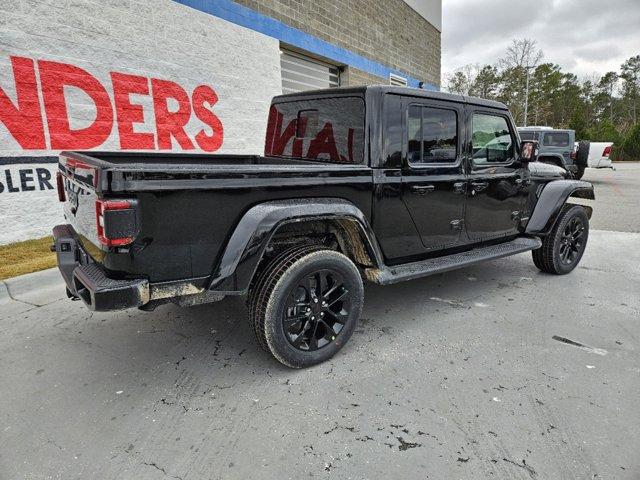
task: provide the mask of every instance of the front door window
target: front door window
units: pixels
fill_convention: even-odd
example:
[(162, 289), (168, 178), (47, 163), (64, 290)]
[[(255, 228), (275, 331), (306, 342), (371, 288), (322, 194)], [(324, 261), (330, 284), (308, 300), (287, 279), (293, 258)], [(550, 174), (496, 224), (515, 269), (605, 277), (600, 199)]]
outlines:
[(472, 145), (473, 161), (475, 165), (489, 165), (497, 163), (506, 163), (511, 161), (514, 157), (514, 142), (510, 132), (506, 117), (486, 114), (474, 114), (472, 122)]

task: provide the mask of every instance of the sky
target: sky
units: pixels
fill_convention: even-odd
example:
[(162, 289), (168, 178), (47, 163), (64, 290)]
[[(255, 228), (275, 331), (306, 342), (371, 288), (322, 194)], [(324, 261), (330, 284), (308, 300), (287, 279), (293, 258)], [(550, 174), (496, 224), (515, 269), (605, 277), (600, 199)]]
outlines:
[(589, 78), (593, 73), (601, 74), (611, 71), (618, 71), (621, 64), (629, 57), (640, 54), (640, 0), (443, 0), (442, 68), (443, 76), (467, 64), (493, 64), (502, 56), (513, 38), (534, 38), (545, 55), (543, 61), (559, 64), (563, 70), (574, 73), (581, 78)]

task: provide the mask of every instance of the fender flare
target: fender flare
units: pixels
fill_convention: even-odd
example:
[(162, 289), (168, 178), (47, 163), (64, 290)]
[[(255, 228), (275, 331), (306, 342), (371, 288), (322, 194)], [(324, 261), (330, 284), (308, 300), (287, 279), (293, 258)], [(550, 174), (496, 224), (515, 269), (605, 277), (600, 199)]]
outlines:
[[(588, 182), (576, 180), (556, 180), (550, 182), (544, 186), (538, 197), (537, 202), (526, 228), (525, 233), (532, 235), (545, 235), (549, 233), (553, 227), (564, 205), (569, 197), (575, 197), (594, 200), (595, 196), (593, 185)], [(585, 207), (590, 218), (592, 210), (591, 207)]]
[(539, 155), (538, 160), (539, 161), (543, 163), (547, 163), (543, 161), (545, 158), (553, 160), (555, 165), (556, 165), (566, 170), (567, 166), (564, 158), (561, 154), (553, 153), (544, 153)]
[(378, 266), (383, 266), (383, 256), (372, 229), (363, 212), (353, 204), (343, 199), (333, 198), (307, 198), (305, 199), (292, 199), (266, 202), (251, 207), (238, 222), (226, 245), (215, 270), (209, 285), (210, 290), (222, 291), (228, 294), (243, 294), (248, 290), (250, 283), (267, 246), (278, 229), (286, 224), (318, 219), (337, 220), (350, 220), (358, 225), (360, 234), (371, 259)]

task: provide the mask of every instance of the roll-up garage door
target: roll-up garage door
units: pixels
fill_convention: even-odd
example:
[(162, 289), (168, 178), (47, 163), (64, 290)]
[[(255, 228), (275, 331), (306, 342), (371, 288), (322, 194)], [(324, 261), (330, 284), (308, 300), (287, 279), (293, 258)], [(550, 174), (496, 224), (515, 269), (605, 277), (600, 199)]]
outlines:
[(338, 87), (340, 84), (340, 79), (338, 67), (315, 60), (300, 54), (287, 51), (281, 51), (282, 86), (284, 94), (316, 89)]

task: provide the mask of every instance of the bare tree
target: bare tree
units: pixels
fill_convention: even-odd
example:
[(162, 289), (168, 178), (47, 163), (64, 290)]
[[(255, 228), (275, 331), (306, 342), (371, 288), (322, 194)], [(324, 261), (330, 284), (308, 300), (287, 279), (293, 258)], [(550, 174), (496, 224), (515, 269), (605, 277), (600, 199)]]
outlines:
[(534, 68), (540, 63), (544, 56), (543, 52), (537, 47), (537, 41), (532, 39), (513, 39), (510, 46), (506, 49), (506, 55), (499, 62), (502, 67), (506, 69), (511, 68), (525, 68), (528, 66)]
[(544, 56), (542, 51), (538, 48), (536, 40), (524, 38), (526, 39), (514, 39), (511, 44), (507, 49), (506, 55), (499, 62), (503, 69), (524, 69), (526, 74), (525, 89), (524, 126), (527, 126), (530, 74), (531, 70), (536, 68), (540, 63)]

